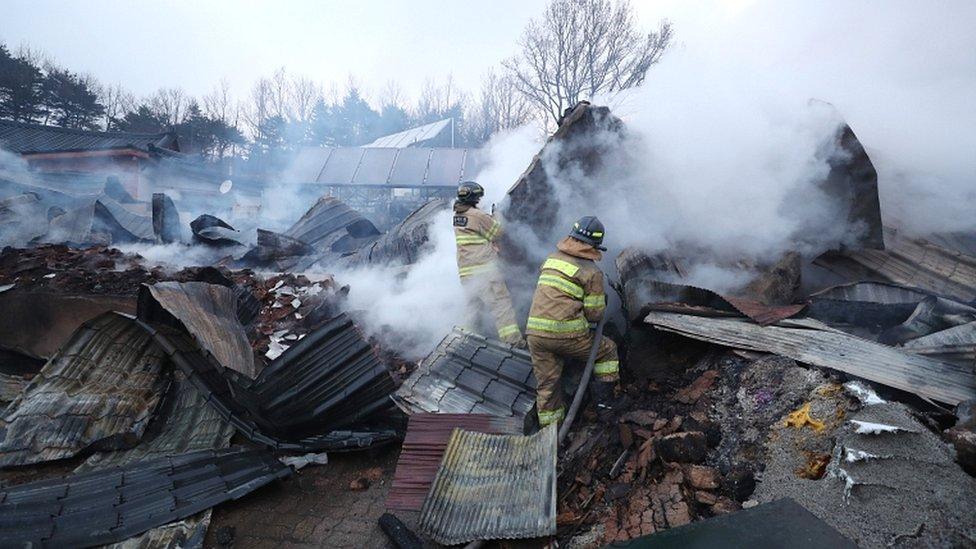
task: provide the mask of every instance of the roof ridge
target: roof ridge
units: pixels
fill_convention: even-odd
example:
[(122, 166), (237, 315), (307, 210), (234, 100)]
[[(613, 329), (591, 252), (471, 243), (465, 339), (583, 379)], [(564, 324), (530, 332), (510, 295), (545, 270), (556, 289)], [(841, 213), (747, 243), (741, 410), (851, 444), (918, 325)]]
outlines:
[(129, 136), (143, 138), (162, 138), (173, 134), (174, 132), (168, 131), (153, 133), (120, 132), (118, 131), (111, 132), (98, 130), (88, 130), (40, 124), (29, 123), (0, 119), (0, 125), (16, 126), (21, 128), (36, 129), (64, 133), (69, 133), (79, 135), (93, 135), (109, 137), (124, 137)]

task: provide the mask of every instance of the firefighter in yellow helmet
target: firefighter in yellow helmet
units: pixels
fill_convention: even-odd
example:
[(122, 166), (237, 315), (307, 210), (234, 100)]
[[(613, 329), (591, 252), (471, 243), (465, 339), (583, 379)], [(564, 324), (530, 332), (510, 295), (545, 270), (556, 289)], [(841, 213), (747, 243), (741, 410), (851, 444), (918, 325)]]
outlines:
[(524, 348), (525, 342), (516, 320), (509, 292), (497, 264), (497, 240), (501, 233), (501, 225), (491, 215), (477, 208), (478, 203), (484, 194), (483, 188), (477, 183), (471, 181), (460, 184), (454, 208), (453, 223), (456, 241), (459, 276), (467, 297), (467, 306), (465, 326), (474, 328), (482, 311), (486, 306), (493, 316), (499, 340)]
[[(557, 243), (557, 251), (549, 256), (543, 263), (529, 314), (526, 331), (535, 376), (537, 380), (537, 406), (539, 425), (544, 426), (562, 420), (566, 413), (561, 384), (564, 359), (587, 360), (595, 336), (589, 329), (590, 322), (597, 322), (603, 314), (606, 306), (603, 274), (596, 262), (602, 258), (604, 226), (596, 217), (586, 216), (575, 223), (569, 235)], [(591, 386), (592, 393), (599, 404), (609, 405), (614, 393), (614, 387), (619, 380), (619, 365), (616, 346), (610, 338), (602, 337), (593, 369), (596, 380)]]

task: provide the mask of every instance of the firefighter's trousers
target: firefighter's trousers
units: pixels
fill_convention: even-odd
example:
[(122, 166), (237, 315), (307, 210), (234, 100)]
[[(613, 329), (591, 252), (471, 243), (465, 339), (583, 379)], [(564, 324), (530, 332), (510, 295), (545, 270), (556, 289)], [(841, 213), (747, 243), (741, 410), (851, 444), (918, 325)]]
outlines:
[[(549, 338), (529, 334), (527, 338), (532, 360), (534, 373), (537, 380), (537, 407), (540, 425), (544, 426), (563, 419), (566, 413), (561, 381), (565, 359), (587, 361), (595, 333), (591, 332), (574, 338)], [(594, 365), (594, 375), (599, 382), (616, 382), (619, 378), (619, 362), (615, 343), (607, 337), (602, 337)]]
[(501, 275), (495, 271), (483, 274), (465, 277), (460, 279), (467, 298), (464, 326), (475, 331), (483, 311), (487, 308), (491, 314), (495, 324), (498, 338), (507, 343), (515, 345), (524, 346), (525, 342), (517, 322), (509, 291)]

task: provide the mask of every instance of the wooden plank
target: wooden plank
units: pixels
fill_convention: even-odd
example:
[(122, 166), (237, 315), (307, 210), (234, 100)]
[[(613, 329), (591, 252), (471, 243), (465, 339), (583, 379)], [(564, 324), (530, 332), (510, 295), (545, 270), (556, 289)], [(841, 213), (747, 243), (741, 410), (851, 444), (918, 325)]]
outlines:
[(954, 405), (965, 400), (976, 398), (976, 375), (970, 370), (872, 342), (838, 331), (786, 327), (780, 325), (763, 327), (743, 319), (729, 318), (711, 318), (664, 312), (652, 312), (645, 317), (645, 322), (657, 328), (693, 338), (733, 348), (774, 353), (808, 364), (837, 370), (938, 401)]

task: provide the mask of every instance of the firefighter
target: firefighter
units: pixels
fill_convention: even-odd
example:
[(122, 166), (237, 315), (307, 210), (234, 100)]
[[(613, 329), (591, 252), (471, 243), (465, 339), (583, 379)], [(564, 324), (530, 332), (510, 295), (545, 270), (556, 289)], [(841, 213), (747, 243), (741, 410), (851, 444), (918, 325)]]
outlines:
[(497, 264), (497, 241), (501, 233), (501, 225), (491, 215), (477, 208), (478, 203), (484, 194), (484, 188), (476, 182), (470, 181), (461, 184), (458, 188), (453, 220), (457, 251), (457, 263), (461, 282), (467, 297), (466, 326), (474, 327), (484, 307), (489, 309), (494, 319), (499, 340), (524, 348), (526, 344), (518, 325), (512, 305), (510, 294)]
[[(569, 235), (557, 243), (557, 251), (549, 256), (542, 265), (526, 328), (527, 338), (537, 384), (537, 410), (540, 427), (564, 419), (566, 411), (562, 393), (561, 378), (565, 359), (587, 360), (595, 336), (590, 330), (590, 323), (599, 321), (606, 307), (603, 274), (597, 264), (606, 248), (602, 247), (605, 226), (595, 217), (587, 216), (574, 223)], [(597, 353), (593, 371), (596, 379), (590, 387), (595, 400), (602, 405), (601, 417), (605, 416), (619, 378), (619, 365), (616, 347), (612, 340), (603, 336)]]

